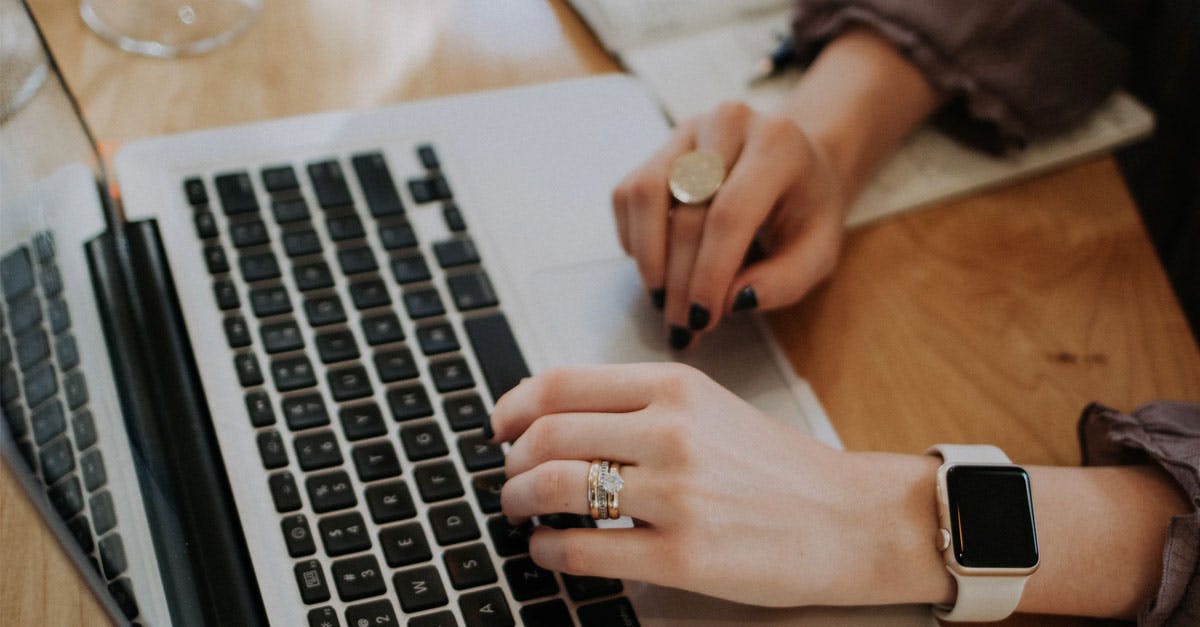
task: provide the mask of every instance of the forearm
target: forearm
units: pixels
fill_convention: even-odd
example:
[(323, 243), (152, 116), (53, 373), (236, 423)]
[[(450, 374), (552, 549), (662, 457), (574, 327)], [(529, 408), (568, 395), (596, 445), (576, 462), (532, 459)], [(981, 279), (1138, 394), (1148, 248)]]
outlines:
[(856, 28), (848, 31), (828, 44), (808, 69), (781, 109), (781, 113), (793, 119), (828, 154), (840, 176), (846, 198), (853, 198), (880, 164), (901, 146), (905, 138), (940, 105), (940, 97), (916, 67), (877, 34), (867, 28)]

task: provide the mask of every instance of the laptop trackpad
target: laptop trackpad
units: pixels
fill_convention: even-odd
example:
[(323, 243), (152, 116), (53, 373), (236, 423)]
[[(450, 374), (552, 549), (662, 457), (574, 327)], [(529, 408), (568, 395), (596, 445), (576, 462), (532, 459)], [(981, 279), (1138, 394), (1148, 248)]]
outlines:
[(533, 276), (534, 301), (526, 311), (534, 312), (536, 334), (549, 363), (557, 365), (578, 364), (677, 361), (694, 366), (766, 413), (812, 432), (804, 411), (812, 411), (811, 402), (797, 397), (792, 388), (799, 380), (779, 367), (767, 338), (751, 316), (735, 316), (725, 320), (688, 350), (675, 352), (669, 348), (662, 313), (653, 307), (632, 261), (623, 257), (548, 268)]

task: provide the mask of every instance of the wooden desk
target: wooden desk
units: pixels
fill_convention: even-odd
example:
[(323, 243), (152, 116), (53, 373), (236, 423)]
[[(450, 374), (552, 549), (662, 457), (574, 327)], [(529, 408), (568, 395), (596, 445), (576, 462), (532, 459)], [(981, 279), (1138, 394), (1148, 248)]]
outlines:
[[(963, 201), (897, 217), (850, 234), (841, 266), (831, 281), (802, 304), (770, 318), (797, 371), (811, 382), (848, 448), (919, 452), (936, 441), (993, 442), (1026, 464), (1078, 464), (1075, 421), (1084, 404), (1095, 399), (1126, 410), (1155, 397), (1200, 400), (1200, 356), (1112, 159), (1103, 159)], [(255, 25), (234, 43), (205, 56), (173, 61), (138, 58), (115, 50), (87, 31), (78, 16), (76, 0), (31, 0), (57, 57), (99, 140), (111, 145), (140, 137), (338, 108), (352, 108), (617, 70), (570, 9), (536, 0), (354, 3), (269, 0)], [(19, 567), (0, 580), (0, 622), (7, 624), (103, 624), (105, 619), (7, 474), (0, 475), (0, 556)], [(1084, 625), (1099, 621), (1018, 616), (1009, 625)]]

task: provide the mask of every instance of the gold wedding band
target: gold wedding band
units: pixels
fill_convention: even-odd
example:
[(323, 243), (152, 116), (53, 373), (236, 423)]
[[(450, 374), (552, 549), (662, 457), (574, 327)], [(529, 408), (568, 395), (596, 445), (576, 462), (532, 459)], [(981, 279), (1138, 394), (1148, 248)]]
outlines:
[(619, 483), (617, 489), (607, 489), (607, 495), (608, 515), (610, 519), (617, 519), (620, 517), (619, 508), (619, 495), (620, 487), (623, 487), (623, 480), (620, 476), (619, 471), (621, 465), (615, 462), (610, 465), (608, 473), (612, 477)]
[(589, 468), (587, 494), (589, 513), (594, 520), (609, 519), (616, 519), (620, 517), (619, 500), (619, 493), (624, 485), (624, 481), (619, 472), (621, 464), (604, 460), (593, 460)]
[(671, 194), (680, 203), (686, 205), (700, 205), (709, 201), (721, 185), (726, 175), (724, 162), (720, 156), (713, 152), (705, 150), (693, 150), (677, 158), (671, 165), (668, 181)]
[(587, 499), (589, 506), (589, 512), (593, 520), (600, 520), (598, 494), (599, 487), (598, 483), (600, 460), (594, 460), (590, 465), (588, 477)]

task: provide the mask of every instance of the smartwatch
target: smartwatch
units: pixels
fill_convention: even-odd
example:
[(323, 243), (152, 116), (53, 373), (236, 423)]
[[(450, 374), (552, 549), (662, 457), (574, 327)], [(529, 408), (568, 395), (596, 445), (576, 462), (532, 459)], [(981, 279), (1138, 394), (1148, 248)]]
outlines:
[(928, 449), (927, 454), (942, 456), (943, 462), (937, 473), (937, 492), (939, 523), (936, 542), (938, 550), (942, 552), (946, 567), (957, 582), (957, 598), (952, 606), (935, 605), (934, 610), (937, 617), (947, 621), (999, 621), (1010, 615), (1018, 605), (1028, 576), (1037, 570), (1040, 561), (1029, 478), (1025, 470), (1013, 464), (999, 448), (988, 445), (955, 445), (941, 444)]

